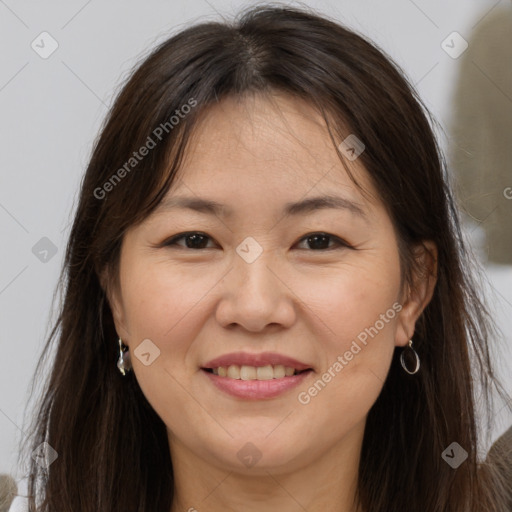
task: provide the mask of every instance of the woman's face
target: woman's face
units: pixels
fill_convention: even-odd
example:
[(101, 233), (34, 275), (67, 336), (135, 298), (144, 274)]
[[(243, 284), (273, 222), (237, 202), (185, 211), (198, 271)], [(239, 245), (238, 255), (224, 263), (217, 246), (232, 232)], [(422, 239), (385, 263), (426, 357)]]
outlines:
[[(167, 199), (188, 198), (196, 203), (187, 208), (163, 201), (158, 209), (141, 224), (128, 231), (123, 241), (120, 264), (120, 289), (112, 303), (118, 333), (130, 350), (134, 372), (145, 396), (167, 426), (173, 459), (184, 452), (214, 466), (235, 471), (273, 469), (274, 473), (304, 466), (324, 455), (361, 441), (366, 415), (382, 390), (395, 345), (405, 345), (414, 333), (414, 323), (428, 299), (428, 290), (412, 299), (401, 295), (398, 245), (392, 223), (358, 159), (346, 161), (357, 178), (374, 199), (366, 200), (344, 171), (320, 116), (306, 103), (275, 94), (273, 103), (259, 95), (238, 103), (230, 98), (211, 108), (199, 126), (180, 173)], [(198, 201), (213, 201), (223, 206), (214, 211)], [(288, 368), (307, 371), (292, 377)], [(332, 202), (310, 200), (330, 195)], [(188, 234), (171, 242), (172, 237), (184, 233)]]

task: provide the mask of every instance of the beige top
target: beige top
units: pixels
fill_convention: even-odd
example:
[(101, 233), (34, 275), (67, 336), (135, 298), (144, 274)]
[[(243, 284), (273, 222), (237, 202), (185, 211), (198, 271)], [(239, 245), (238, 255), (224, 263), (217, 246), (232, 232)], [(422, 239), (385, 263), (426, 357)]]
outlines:
[(491, 447), (487, 455), (487, 461), (496, 464), (499, 470), (505, 477), (505, 481), (509, 483), (509, 489), (508, 487), (509, 495), (508, 510), (512, 510), (512, 426), (500, 437), (499, 437)]

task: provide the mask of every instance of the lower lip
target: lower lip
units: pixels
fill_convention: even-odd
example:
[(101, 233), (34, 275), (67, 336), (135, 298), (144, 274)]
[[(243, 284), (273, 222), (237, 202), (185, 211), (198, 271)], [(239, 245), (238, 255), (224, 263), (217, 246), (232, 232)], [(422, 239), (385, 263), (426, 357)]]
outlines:
[(232, 396), (247, 399), (263, 399), (276, 397), (297, 386), (314, 371), (308, 370), (296, 375), (276, 379), (262, 380), (242, 380), (219, 376), (202, 369), (202, 371), (218, 389)]

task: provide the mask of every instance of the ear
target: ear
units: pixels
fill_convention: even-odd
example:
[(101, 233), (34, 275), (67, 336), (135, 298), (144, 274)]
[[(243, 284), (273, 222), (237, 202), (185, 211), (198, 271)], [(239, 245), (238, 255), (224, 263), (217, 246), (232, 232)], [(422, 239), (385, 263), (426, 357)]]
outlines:
[(121, 297), (120, 288), (111, 277), (109, 268), (105, 268), (100, 274), (99, 278), (100, 284), (105, 293), (111, 311), (117, 334), (123, 341), (125, 345), (129, 346), (128, 340), (131, 339), (126, 325), (124, 309)]
[(413, 268), (412, 283), (405, 286), (402, 296), (402, 309), (399, 314), (397, 324), (395, 340), (397, 346), (405, 346), (413, 336), (415, 329), (415, 323), (432, 298), (437, 280), (437, 264), (438, 252), (435, 243), (429, 240), (427, 240), (414, 247), (413, 251), (414, 257), (416, 263)]

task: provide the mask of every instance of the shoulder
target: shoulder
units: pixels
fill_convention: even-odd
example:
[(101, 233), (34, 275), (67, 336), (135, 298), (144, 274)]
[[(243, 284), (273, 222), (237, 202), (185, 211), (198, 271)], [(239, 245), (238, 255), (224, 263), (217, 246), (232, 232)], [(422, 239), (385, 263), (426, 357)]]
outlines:
[(8, 512), (28, 512), (28, 499), (22, 496), (17, 496), (13, 501), (10, 508), (9, 508)]
[(29, 508), (28, 506), (27, 489), (27, 479), (25, 478), (17, 482), (17, 494), (12, 502), (8, 512), (28, 512)]

